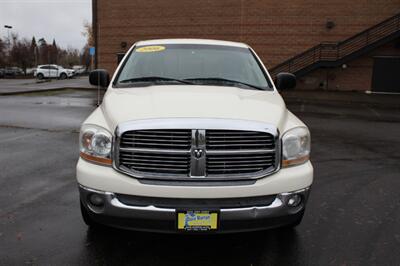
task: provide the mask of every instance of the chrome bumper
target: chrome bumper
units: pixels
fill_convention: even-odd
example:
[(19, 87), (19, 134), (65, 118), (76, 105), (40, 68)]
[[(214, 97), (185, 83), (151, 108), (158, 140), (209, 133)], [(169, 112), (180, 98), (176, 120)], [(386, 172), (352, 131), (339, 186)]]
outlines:
[[(164, 232), (177, 232), (175, 221), (176, 221), (177, 209), (172, 207), (168, 208), (151, 205), (143, 206), (133, 206), (122, 203), (114, 193), (101, 191), (96, 190), (79, 185), (81, 200), (83, 204), (89, 212), (89, 214), (96, 222), (107, 225), (121, 228), (145, 231)], [(219, 209), (220, 228), (219, 232), (235, 232), (259, 230), (283, 226), (292, 222), (303, 215), (306, 203), (310, 192), (310, 188), (306, 188), (296, 191), (278, 194), (271, 204), (263, 206), (247, 206), (239, 208), (223, 208)], [(103, 199), (104, 204), (99, 207), (90, 203), (89, 197), (94, 194), (99, 196)], [(301, 196), (301, 203), (296, 206), (289, 206), (289, 199), (296, 195)], [(201, 206), (193, 206), (193, 209), (201, 209)]]

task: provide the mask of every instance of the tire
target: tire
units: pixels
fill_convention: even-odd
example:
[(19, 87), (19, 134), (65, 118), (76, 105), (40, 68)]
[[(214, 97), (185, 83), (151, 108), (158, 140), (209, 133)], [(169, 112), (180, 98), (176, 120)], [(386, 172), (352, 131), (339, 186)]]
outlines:
[(291, 229), (296, 227), (301, 224), (304, 214), (304, 211), (302, 211), (302, 212), (298, 218), (296, 220), (289, 224), (284, 226), (283, 228), (286, 229)]
[(67, 74), (65, 73), (61, 73), (60, 75), (60, 79), (62, 79), (62, 80), (67, 78)]
[(87, 209), (86, 209), (81, 201), (80, 202), (80, 207), (82, 218), (85, 223), (88, 227), (93, 228), (98, 227), (98, 225), (90, 216)]
[(42, 73), (38, 73), (40, 74), (37, 74), (37, 79), (41, 80), (44, 79), (44, 75)]

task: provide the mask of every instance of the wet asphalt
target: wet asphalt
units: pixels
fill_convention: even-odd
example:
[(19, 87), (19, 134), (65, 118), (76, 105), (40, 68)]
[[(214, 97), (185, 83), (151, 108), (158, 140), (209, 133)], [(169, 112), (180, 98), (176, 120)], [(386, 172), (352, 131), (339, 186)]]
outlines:
[(312, 134), (312, 159), (315, 169), (315, 179), (305, 216), (301, 225), (294, 230), (274, 230), (245, 234), (206, 236), (188, 236), (141, 233), (112, 229), (89, 231), (80, 217), (78, 193), (75, 178), (75, 166), (78, 156), (78, 129), (80, 124), (94, 108), (95, 96), (94, 91), (67, 90), (67, 91), (0, 97), (0, 265), (248, 265), (400, 265), (400, 110), (398, 106), (386, 105), (382, 96), (376, 104), (339, 101), (304, 101), (298, 97), (287, 102), (289, 108), (309, 126)]
[(76, 89), (81, 88), (95, 88), (89, 84), (88, 76), (77, 76), (75, 77), (62, 80), (58, 79), (50, 79), (38, 80), (34, 78), (22, 79), (15, 78), (11, 79), (0, 79), (0, 96), (7, 95), (13, 95), (22, 93), (31, 92), (57, 90), (65, 88), (72, 88)]

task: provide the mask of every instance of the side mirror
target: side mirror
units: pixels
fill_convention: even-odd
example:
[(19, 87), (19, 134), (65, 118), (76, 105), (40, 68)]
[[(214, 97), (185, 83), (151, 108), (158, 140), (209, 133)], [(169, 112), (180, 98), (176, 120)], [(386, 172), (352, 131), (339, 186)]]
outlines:
[(296, 77), (294, 74), (288, 73), (279, 73), (278, 75), (277, 73), (276, 84), (278, 90), (292, 89), (296, 87)]
[(98, 69), (91, 71), (89, 75), (89, 81), (91, 85), (99, 86), (103, 88), (107, 88), (110, 82), (110, 77), (107, 71), (103, 69)]

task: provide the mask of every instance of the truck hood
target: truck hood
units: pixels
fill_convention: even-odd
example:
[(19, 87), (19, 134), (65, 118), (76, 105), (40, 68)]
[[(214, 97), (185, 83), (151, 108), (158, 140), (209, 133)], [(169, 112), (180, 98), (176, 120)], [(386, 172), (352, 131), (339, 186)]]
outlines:
[(270, 91), (262, 91), (220, 86), (174, 85), (163, 85), (159, 86), (138, 87), (125, 89), (109, 89), (105, 95), (101, 107), (106, 120), (110, 129), (114, 130), (119, 123), (128, 121), (146, 119), (175, 118), (206, 118), (237, 119), (263, 122), (275, 125), (280, 129), (287, 113), (285, 104), (278, 92)]

